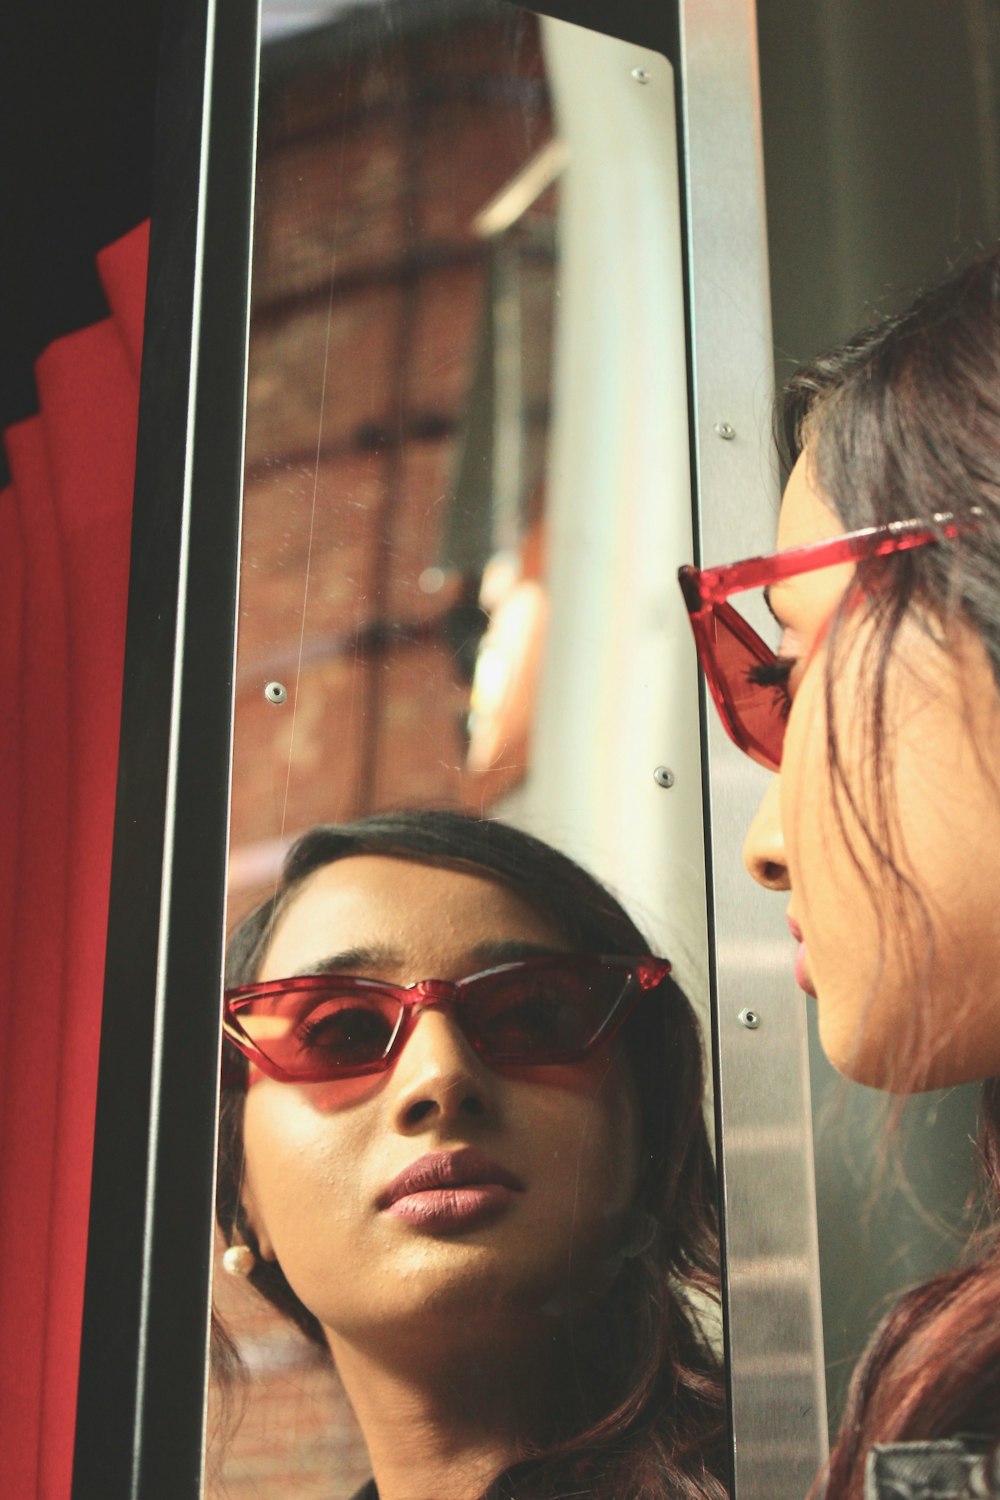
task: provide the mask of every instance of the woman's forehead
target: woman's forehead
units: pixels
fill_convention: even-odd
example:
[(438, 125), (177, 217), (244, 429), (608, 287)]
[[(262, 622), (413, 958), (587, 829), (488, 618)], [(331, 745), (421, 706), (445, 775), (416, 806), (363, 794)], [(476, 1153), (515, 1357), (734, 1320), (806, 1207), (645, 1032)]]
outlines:
[(800, 456), (792, 470), (783, 495), (778, 523), (776, 548), (780, 551), (831, 538), (843, 534), (845, 528), (821, 488), (816, 475), (813, 451), (807, 447)]
[[(552, 925), (512, 890), (482, 873), (439, 866), (392, 856), (361, 854), (344, 858), (314, 871), (290, 900), (278, 921), (261, 968), (259, 978), (285, 977), (322, 964), (343, 954), (371, 954), (371, 962), (353, 962), (353, 972), (378, 968), (381, 977), (389, 978), (416, 965), (421, 971), (416, 978), (431, 977), (423, 971), (427, 964), (450, 967), (472, 958), (486, 944), (515, 939), (557, 949), (567, 946)], [(450, 977), (443, 972), (432, 977)]]

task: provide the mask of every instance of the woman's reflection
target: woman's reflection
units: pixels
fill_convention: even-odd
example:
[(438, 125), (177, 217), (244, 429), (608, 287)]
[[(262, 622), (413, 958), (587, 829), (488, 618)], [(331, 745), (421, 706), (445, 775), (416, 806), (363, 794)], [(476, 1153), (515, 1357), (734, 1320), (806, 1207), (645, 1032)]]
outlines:
[(375, 1477), (360, 1495), (388, 1500), (472, 1500), (476, 1497), (724, 1496), (723, 1382), (704, 1319), (717, 1298), (718, 1249), (714, 1171), (703, 1119), (701, 1041), (690, 1006), (621, 906), (581, 868), (528, 834), (458, 814), (428, 811), (390, 814), (312, 831), (291, 850), (277, 893), (246, 920), (230, 945), (226, 1067), (220, 1152), (219, 1215), (230, 1263), (332, 1355), (365, 1436)]

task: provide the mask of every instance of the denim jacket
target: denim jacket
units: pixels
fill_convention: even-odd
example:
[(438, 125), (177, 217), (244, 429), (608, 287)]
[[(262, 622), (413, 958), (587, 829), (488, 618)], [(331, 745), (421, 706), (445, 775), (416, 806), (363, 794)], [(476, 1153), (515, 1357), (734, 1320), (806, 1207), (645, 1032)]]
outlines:
[(954, 1439), (875, 1445), (867, 1455), (864, 1500), (993, 1500), (1000, 1495), (1000, 1450), (991, 1451), (993, 1444), (978, 1438), (962, 1436)]

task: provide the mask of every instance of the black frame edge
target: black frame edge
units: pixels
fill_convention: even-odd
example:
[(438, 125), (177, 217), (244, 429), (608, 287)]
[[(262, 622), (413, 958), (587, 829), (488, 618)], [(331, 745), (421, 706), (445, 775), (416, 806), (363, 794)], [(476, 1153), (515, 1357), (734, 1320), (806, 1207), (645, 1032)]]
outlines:
[(245, 400), (258, 48), (257, 6), (241, 0), (168, 0), (159, 65), (153, 210), (136, 474), (123, 703), (73, 1483), (74, 1500), (105, 1496), (193, 1500), (201, 1493), (212, 1234), (219, 1036)]
[(677, 0), (615, 0), (613, 5), (607, 0), (507, 0), (525, 9), (665, 54), (676, 70), (679, 61), (677, 43), (679, 33), (676, 22)]

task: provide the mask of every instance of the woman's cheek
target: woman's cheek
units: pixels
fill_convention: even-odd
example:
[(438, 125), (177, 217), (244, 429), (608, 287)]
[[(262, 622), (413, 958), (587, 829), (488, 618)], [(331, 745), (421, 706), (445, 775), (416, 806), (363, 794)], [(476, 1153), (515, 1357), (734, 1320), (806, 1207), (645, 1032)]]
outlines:
[(822, 689), (822, 664), (815, 660), (802, 677), (788, 719), (781, 766), (781, 823), (788, 868), (800, 926), (819, 924), (827, 893), (823, 875), (827, 865), (823, 853), (829, 778), (826, 762), (826, 717)]
[(344, 1162), (358, 1162), (359, 1141), (342, 1115), (336, 1133), (330, 1131), (330, 1118), (305, 1101), (305, 1088), (265, 1081), (248, 1093), (244, 1126), (245, 1166), (245, 1198), (256, 1233), (267, 1238), (279, 1262), (301, 1251), (303, 1244), (328, 1231), (346, 1212), (351, 1195), (349, 1182), (345, 1177)]
[(821, 1027), (839, 1055), (847, 1032), (856, 1040), (870, 981), (878, 961), (878, 926), (869, 883), (873, 878), (866, 836), (854, 807), (871, 817), (871, 779), (866, 770), (860, 716), (855, 712), (863, 687), (857, 679), (853, 650), (838, 670), (833, 699), (840, 776), (831, 772), (826, 695), (826, 659), (822, 647), (803, 675), (788, 722), (781, 771), (781, 817), (793, 912), (805, 938), (807, 974), (817, 994)]

